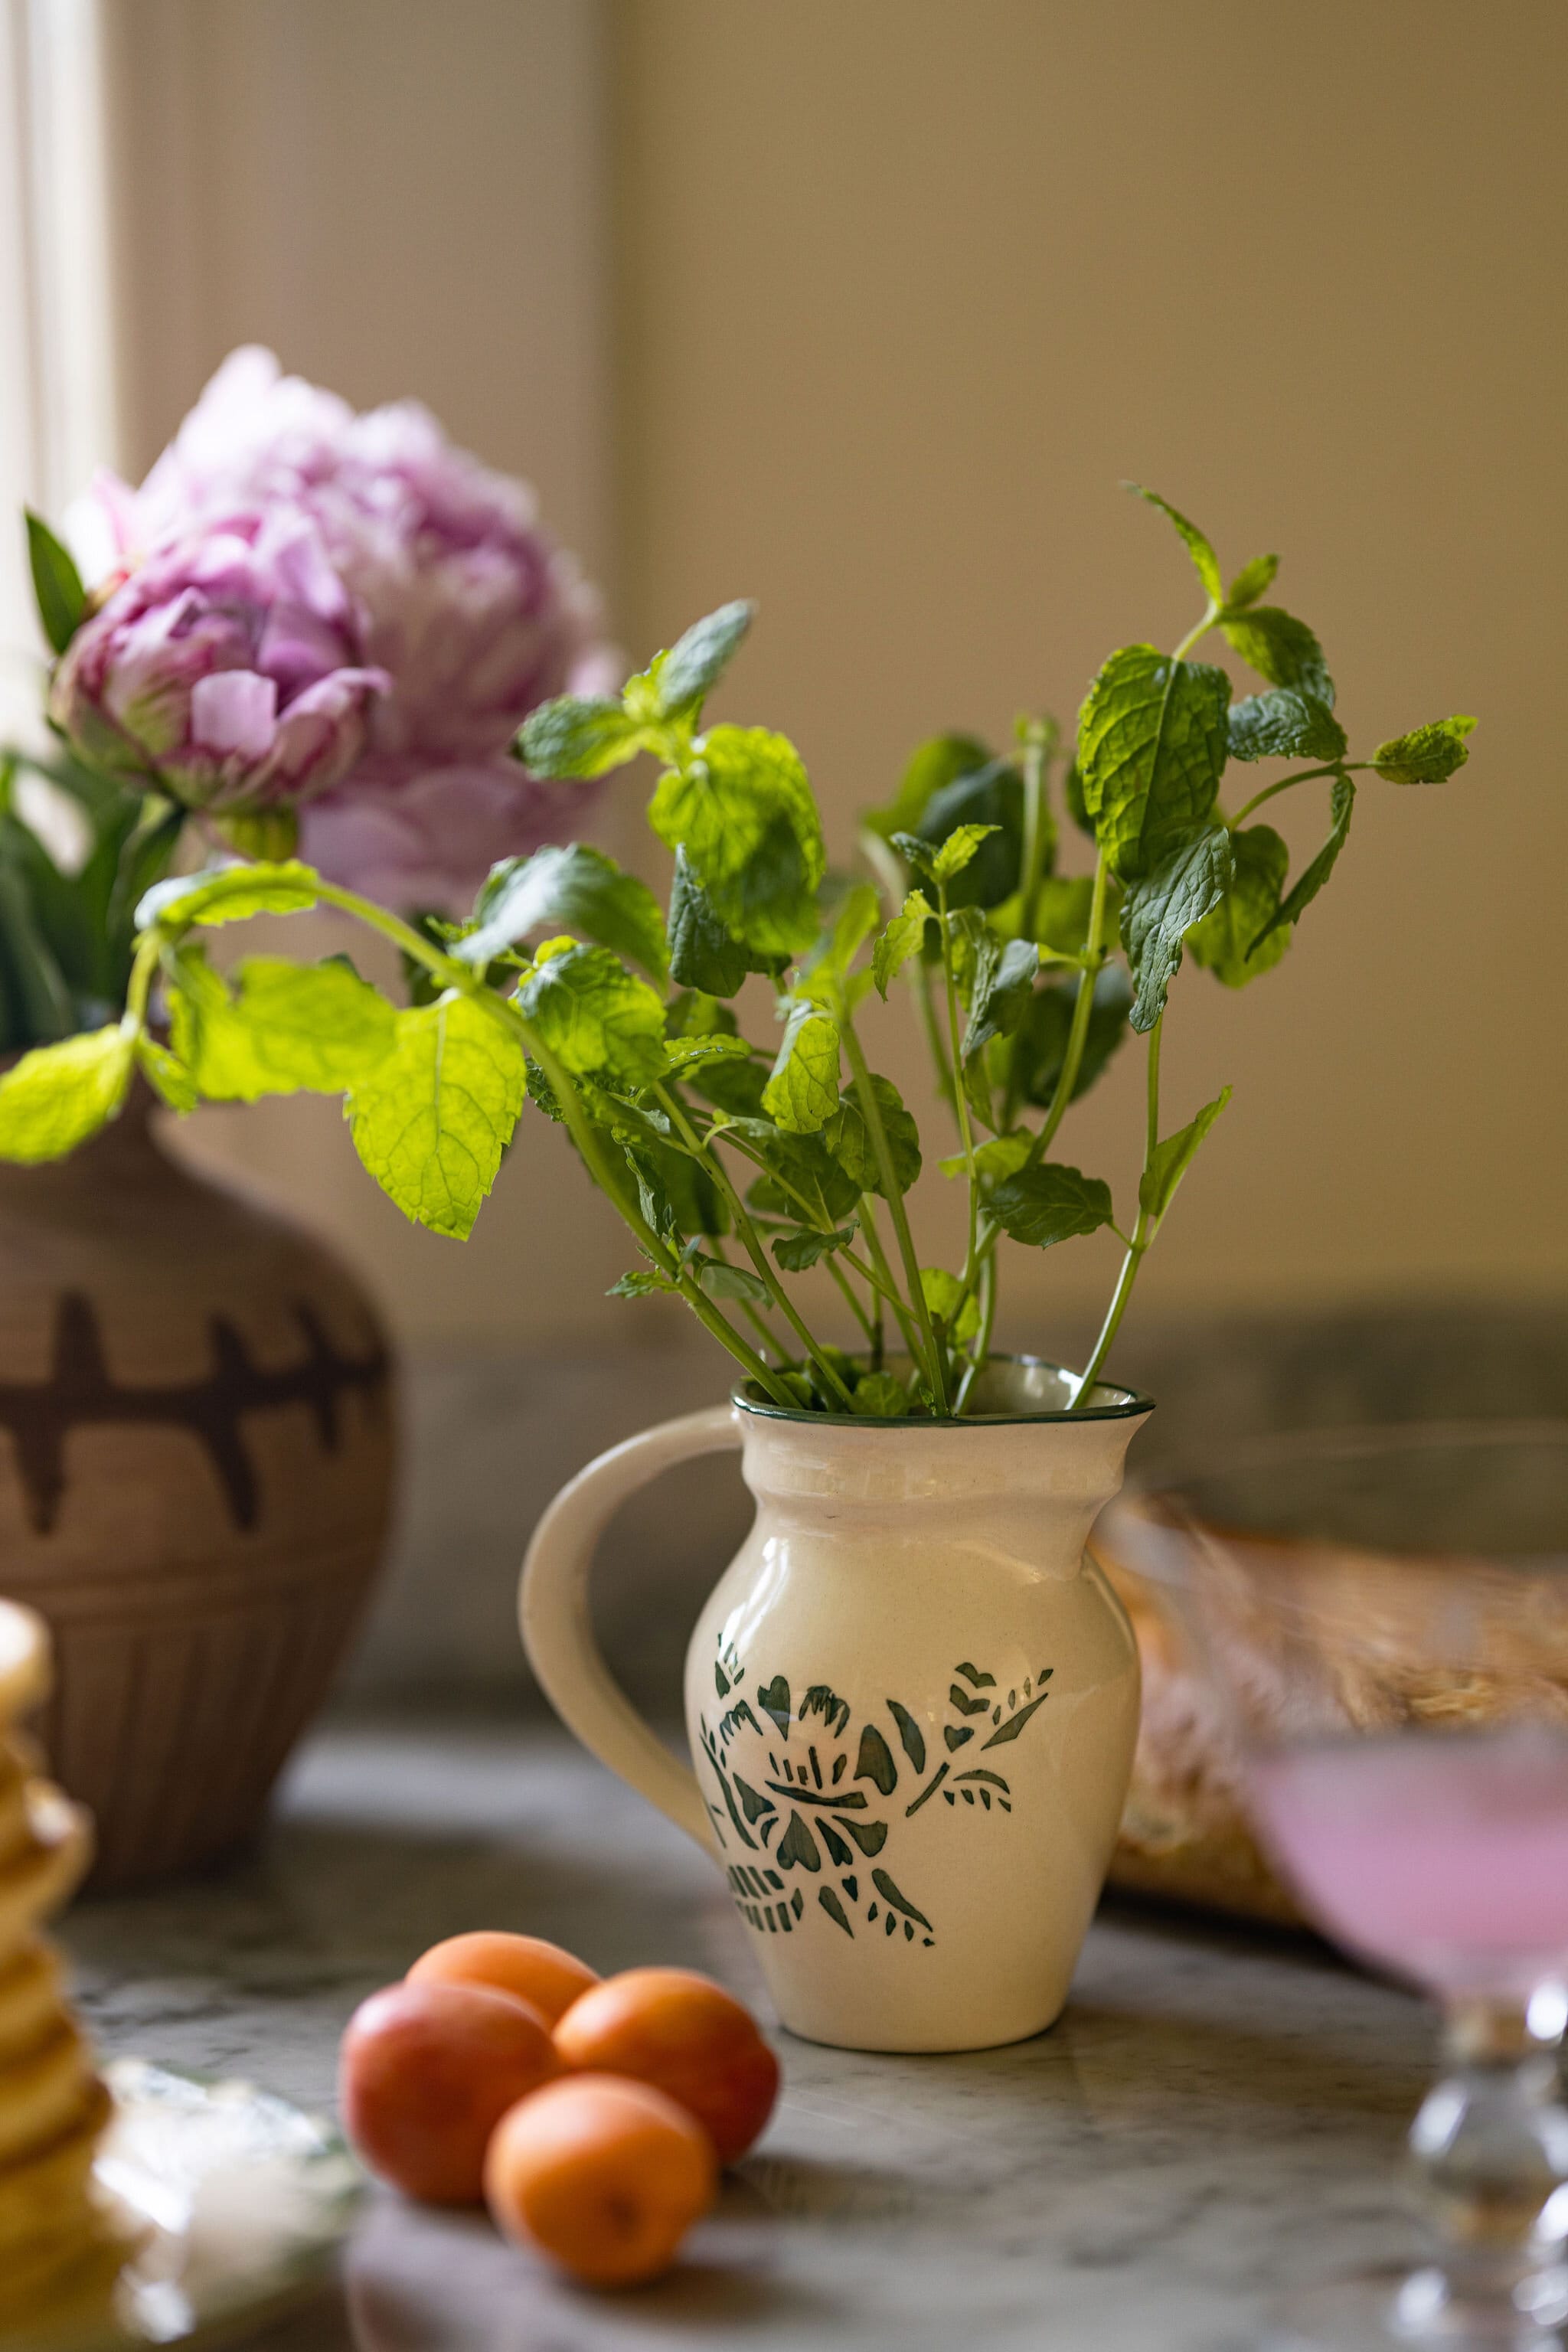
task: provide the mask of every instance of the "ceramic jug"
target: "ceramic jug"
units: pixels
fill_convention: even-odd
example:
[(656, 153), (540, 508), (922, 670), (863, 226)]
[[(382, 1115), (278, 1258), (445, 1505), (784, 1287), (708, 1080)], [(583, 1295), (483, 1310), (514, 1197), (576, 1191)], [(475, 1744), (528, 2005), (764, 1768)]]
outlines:
[[(541, 1521), (524, 1567), (520, 1601), (523, 1640), (537, 1676), (563, 1718), (591, 1750), (700, 1843), (723, 1870), (784, 2026), (809, 2040), (861, 2050), (959, 2051), (1005, 2043), (1038, 2033), (1058, 2017), (1107, 1869), (1129, 1780), (1138, 1720), (1139, 1656), (1125, 1612), (1084, 1547), (1093, 1518), (1120, 1486), (1126, 1446), (1152, 1407), (1148, 1398), (1107, 1385), (1070, 1413), (1075, 1378), (1037, 1360), (998, 1360), (984, 1376), (981, 1414), (959, 1422), (877, 1421), (782, 1410), (748, 1385), (727, 1405), (667, 1423), (605, 1453), (570, 1483)], [(587, 1581), (597, 1536), (627, 1496), (675, 1462), (735, 1446), (758, 1509), (751, 1532), (702, 1611), (687, 1656), (686, 1710), (692, 1769), (671, 1754), (612, 1681), (591, 1631)]]

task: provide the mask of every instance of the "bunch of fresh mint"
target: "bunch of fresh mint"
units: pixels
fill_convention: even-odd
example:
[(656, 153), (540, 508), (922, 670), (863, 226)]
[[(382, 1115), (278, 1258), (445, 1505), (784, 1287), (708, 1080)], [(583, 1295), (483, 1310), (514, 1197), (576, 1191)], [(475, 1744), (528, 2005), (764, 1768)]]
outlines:
[[(749, 628), (752, 608), (734, 603), (699, 623), (613, 699), (559, 698), (531, 715), (518, 754), (543, 777), (594, 777), (648, 752), (661, 764), (647, 818), (675, 860), (668, 907), (596, 849), (553, 846), (494, 869), (466, 925), (416, 927), (293, 862), (235, 866), (161, 883), (146, 894), (123, 1020), (27, 1055), (0, 1084), (0, 1157), (39, 1161), (70, 1151), (117, 1113), (138, 1068), (174, 1108), (302, 1089), (340, 1093), (363, 1164), (410, 1218), (458, 1238), (468, 1234), (525, 1105), (562, 1127), (631, 1232), (640, 1258), (616, 1292), (679, 1295), (774, 1402), (836, 1413), (953, 1417), (968, 1408), (994, 1328), (1000, 1239), (1039, 1249), (1110, 1226), (1126, 1251), (1105, 1325), (1076, 1391), (1084, 1400), (1105, 1362), (1142, 1262), (1229, 1089), (1169, 1132), (1163, 1129), (1159, 1052), (1168, 990), (1185, 954), (1233, 987), (1273, 967), (1345, 845), (1361, 771), (1402, 785), (1442, 782), (1465, 762), (1468, 718), (1435, 721), (1352, 761), (1317, 637), (1266, 597), (1277, 559), (1248, 562), (1227, 589), (1207, 539), (1164, 501), (1142, 491), (1176, 526), (1205, 589), (1204, 613), (1173, 654), (1140, 644), (1113, 652), (1089, 688), (1059, 798), (1095, 851), (1091, 875), (1057, 873), (1058, 731), (1049, 719), (1022, 721), (1008, 755), (961, 736), (928, 744), (862, 835), (872, 881), (829, 878), (817, 806), (794, 745), (767, 729), (702, 725), (703, 705)], [(898, 984), (912, 993), (953, 1129), (940, 1170), (967, 1186), (967, 1244), (959, 1267), (922, 1265), (910, 1204), (924, 1160), (918, 1121), (861, 1041), (863, 1009)], [(1049, 1156), (1064, 1117), (1131, 1031), (1147, 1038), (1146, 1143), (1134, 1213), (1118, 1218), (1110, 1184)], [(329, 904), (397, 944), (419, 983), (401, 1008), (338, 957), (312, 964), (257, 956), (220, 972), (203, 938), (216, 925)], [(1329, 837), (1292, 883), (1285, 843), (1255, 813), (1279, 792), (1316, 781), (1328, 786)], [(821, 1264), (858, 1335), (852, 1352), (816, 1338), (801, 1310), (794, 1278)], [(772, 985), (783, 1036), (764, 1047), (744, 1035), (732, 1003), (754, 974)], [(1234, 702), (1227, 673), (1189, 656), (1217, 627), (1267, 689)], [(1299, 762), (1226, 813), (1219, 792), (1228, 763)]]

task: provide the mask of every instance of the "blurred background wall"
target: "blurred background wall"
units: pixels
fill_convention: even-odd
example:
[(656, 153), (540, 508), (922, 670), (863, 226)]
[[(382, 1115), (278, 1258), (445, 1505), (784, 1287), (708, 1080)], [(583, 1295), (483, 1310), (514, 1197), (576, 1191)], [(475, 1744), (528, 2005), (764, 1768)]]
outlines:
[[(1283, 551), (1282, 595), (1323, 637), (1354, 744), (1452, 709), (1480, 714), (1470, 768), (1445, 790), (1364, 790), (1349, 853), (1279, 971), (1238, 996), (1184, 973), (1164, 1055), (1171, 1111), (1237, 1091), (1143, 1276), (1140, 1329), (1184, 1329), (1198, 1317), (1359, 1307), (1357, 1349), (1402, 1301), (1541, 1301), (1555, 1315), (1568, 1286), (1568, 1104), (1552, 966), (1568, 848), (1559, 747), (1567, 152), (1559, 124), (1568, 31), (1560, 0), (1321, 0), (1309, 15), (1229, 0), (110, 0), (98, 11), (110, 167), (117, 457), (139, 473), (228, 347), (253, 339), (362, 404), (413, 393), (487, 459), (532, 478), (546, 517), (604, 585), (615, 635), (638, 657), (722, 597), (757, 596), (763, 617), (722, 707), (796, 736), (846, 858), (857, 807), (887, 796), (912, 744), (952, 725), (1002, 735), (1024, 708), (1072, 716), (1093, 667), (1119, 642), (1174, 642), (1194, 615), (1193, 579), (1164, 523), (1116, 488), (1129, 475), (1155, 485), (1205, 524), (1229, 569), (1264, 548)], [(725, 1381), (662, 1312), (603, 1299), (626, 1252), (557, 1137), (527, 1124), (473, 1240), (463, 1247), (411, 1230), (362, 1177), (331, 1103), (201, 1114), (182, 1147), (324, 1223), (372, 1276), (420, 1366), (424, 1479), (392, 1612), (415, 1643), (431, 1558), (488, 1559), (488, 1579), (458, 1580), (435, 1643), (503, 1639), (503, 1587), (533, 1508), (592, 1445)], [(1068, 1350), (1106, 1294), (1110, 1255), (1083, 1243), (1011, 1267), (1005, 1336)], [(1075, 1116), (1068, 1156), (1131, 1188), (1142, 1107), (1131, 1062)], [(624, 848), (647, 780), (634, 772), (606, 809), (606, 839)], [(1309, 792), (1279, 817), (1300, 855), (1325, 827)], [(910, 1038), (879, 1056), (911, 1091), (925, 1084)], [(1458, 1358), (1471, 1324), (1417, 1327)], [(31, 16), (91, 0), (8, 0)], [(921, 1255), (955, 1246), (939, 1214)]]

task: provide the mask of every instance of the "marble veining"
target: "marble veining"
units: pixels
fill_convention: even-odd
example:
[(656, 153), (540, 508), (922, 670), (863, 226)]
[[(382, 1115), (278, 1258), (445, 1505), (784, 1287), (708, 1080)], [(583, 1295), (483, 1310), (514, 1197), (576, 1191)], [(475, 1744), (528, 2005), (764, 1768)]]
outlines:
[[(1431, 2034), (1415, 2001), (1352, 1974), (1309, 1945), (1114, 1909), (1092, 1928), (1065, 2018), (1037, 2041), (972, 2057), (855, 2057), (781, 2036), (787, 2092), (762, 2147), (734, 2175), (679, 2272), (657, 2288), (601, 2299), (564, 2287), (474, 2219), (429, 2216), (381, 2195), (369, 2204), (348, 2259), (344, 2291), (272, 2330), (268, 2352), (658, 2352), (671, 2347), (930, 2352), (972, 2344), (1005, 2352), (1241, 2352), (1258, 2343), (1260, 2310), (1278, 2290), (1414, 2247), (1397, 2166), (1404, 2128), (1422, 2089)], [(721, 1879), (681, 1837), (555, 1732), (405, 1719), (339, 1722), (308, 1748), (290, 1777), (266, 1846), (238, 1869), (191, 1887), (81, 1906), (65, 1924), (86, 2011), (105, 2049), (252, 2077), (310, 2107), (331, 2106), (336, 2038), (350, 2007), (439, 1936), (479, 1924), (529, 1928), (571, 1945), (604, 1971), (657, 1958), (705, 1968), (766, 2008), (753, 1958)]]

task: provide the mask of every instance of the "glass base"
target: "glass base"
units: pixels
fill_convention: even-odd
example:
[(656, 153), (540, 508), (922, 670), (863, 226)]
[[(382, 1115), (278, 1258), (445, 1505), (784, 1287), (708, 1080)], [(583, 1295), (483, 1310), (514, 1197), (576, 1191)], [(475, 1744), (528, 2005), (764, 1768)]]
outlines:
[(1274, 2307), (1261, 2340), (1263, 2352), (1568, 2352), (1568, 2268), (1535, 2272), (1494, 2294), (1482, 2294), (1434, 2267), (1412, 2272), (1377, 2271), (1300, 2292)]

